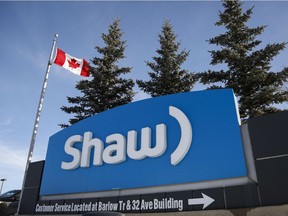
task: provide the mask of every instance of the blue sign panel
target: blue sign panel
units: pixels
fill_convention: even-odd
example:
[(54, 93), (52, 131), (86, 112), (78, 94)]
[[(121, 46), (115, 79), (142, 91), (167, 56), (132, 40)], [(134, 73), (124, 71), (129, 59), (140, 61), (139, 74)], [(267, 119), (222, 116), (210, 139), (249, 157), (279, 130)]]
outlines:
[(50, 137), (44, 170), (40, 195), (46, 195), (104, 191), (115, 189), (124, 189), (181, 184), (214, 180), (234, 178), (247, 176), (246, 167), (233, 91), (228, 89), (175, 94), (144, 100), (115, 108), (88, 118), (61, 131)]

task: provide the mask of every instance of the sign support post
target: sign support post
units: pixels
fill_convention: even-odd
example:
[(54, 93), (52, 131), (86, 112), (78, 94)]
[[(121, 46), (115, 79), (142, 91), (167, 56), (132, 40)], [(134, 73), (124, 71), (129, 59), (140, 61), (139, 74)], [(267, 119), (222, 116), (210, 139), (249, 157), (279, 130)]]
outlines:
[(56, 46), (56, 41), (58, 37), (58, 34), (55, 34), (49, 59), (43, 84), (41, 93), (38, 105), (38, 107), (34, 124), (34, 126), (31, 139), (30, 146), (28, 154), (27, 159), (25, 170), (22, 187), (19, 203), (16, 215), (19, 215), (19, 212), (23, 196), (23, 192), (24, 188), (29, 165), (31, 163), (34, 147), (37, 133), (39, 124), (40, 116), (42, 110), (47, 84), (51, 66), (52, 65), (52, 61), (54, 50)]

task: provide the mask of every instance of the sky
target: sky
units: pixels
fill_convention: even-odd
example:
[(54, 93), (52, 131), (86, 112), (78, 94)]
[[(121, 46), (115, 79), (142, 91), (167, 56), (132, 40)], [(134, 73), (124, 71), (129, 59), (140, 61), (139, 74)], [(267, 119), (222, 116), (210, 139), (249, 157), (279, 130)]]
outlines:
[[(208, 69), (218, 69), (224, 66), (210, 66), (211, 57), (208, 51), (217, 48), (207, 43), (208, 39), (224, 33), (225, 29), (214, 25), (218, 20), (222, 5), (219, 1), (101, 1), (26, 1), (0, 1), (0, 57), (1, 61), (0, 76), (0, 179), (5, 178), (2, 192), (21, 188), (39, 99), (53, 40), (54, 34), (58, 33), (57, 46), (72, 56), (89, 60), (96, 56), (100, 57), (94, 46), (104, 46), (101, 34), (106, 33), (113, 19), (121, 18), (120, 27), (124, 33), (123, 40), (127, 41), (127, 47), (125, 51), (126, 58), (118, 62), (122, 65), (134, 68), (128, 78), (147, 80), (149, 69), (144, 61), (152, 61), (152, 57), (157, 56), (156, 51), (159, 47), (158, 36), (166, 19), (170, 20), (177, 38), (181, 44), (180, 49), (190, 50), (190, 55), (181, 68), (191, 71), (204, 71)], [(50, 73), (38, 130), (32, 161), (45, 160), (49, 137), (62, 129), (57, 124), (67, 123), (71, 116), (60, 110), (61, 106), (68, 105), (66, 97), (80, 95), (75, 88), (76, 83), (83, 78), (53, 64)], [(262, 47), (269, 43), (288, 42), (288, 1), (246, 1), (243, 6), (244, 10), (254, 6), (253, 14), (247, 25), (252, 28), (261, 25), (267, 25), (265, 31), (257, 39), (262, 40)], [(279, 71), (288, 65), (288, 50), (284, 49), (272, 62), (272, 71)], [(136, 93), (134, 101), (145, 99), (149, 96), (142, 92), (136, 85), (134, 89)], [(192, 91), (205, 90), (204, 86), (197, 84)]]

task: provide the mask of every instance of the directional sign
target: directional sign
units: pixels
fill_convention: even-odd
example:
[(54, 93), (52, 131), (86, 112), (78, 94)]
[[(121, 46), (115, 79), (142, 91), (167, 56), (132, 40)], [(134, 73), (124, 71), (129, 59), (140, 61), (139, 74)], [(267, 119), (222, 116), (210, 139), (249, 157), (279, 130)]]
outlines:
[(194, 198), (188, 199), (188, 205), (203, 205), (203, 209), (204, 209), (215, 201), (214, 199), (210, 197), (203, 193), (200, 194), (202, 194), (202, 198)]

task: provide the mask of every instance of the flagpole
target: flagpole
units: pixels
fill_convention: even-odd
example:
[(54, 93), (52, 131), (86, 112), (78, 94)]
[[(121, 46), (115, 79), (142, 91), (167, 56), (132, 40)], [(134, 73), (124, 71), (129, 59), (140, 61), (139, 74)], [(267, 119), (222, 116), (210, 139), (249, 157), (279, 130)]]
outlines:
[(23, 191), (24, 191), (25, 183), (29, 166), (30, 162), (31, 163), (34, 147), (37, 133), (39, 124), (40, 116), (42, 110), (47, 84), (51, 66), (52, 65), (52, 61), (54, 50), (56, 46), (56, 41), (58, 37), (58, 34), (55, 34), (49, 59), (43, 84), (42, 87), (41, 95), (39, 100), (38, 107), (34, 124), (34, 126), (31, 139), (30, 146), (27, 159), (25, 170), (22, 187), (19, 203), (16, 215), (19, 215), (20, 206), (22, 201)]

